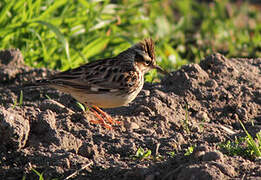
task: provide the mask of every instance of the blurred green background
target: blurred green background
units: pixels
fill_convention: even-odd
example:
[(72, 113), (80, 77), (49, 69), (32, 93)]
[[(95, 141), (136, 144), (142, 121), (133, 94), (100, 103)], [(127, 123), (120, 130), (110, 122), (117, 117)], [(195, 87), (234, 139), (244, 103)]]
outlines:
[[(224, 0), (209, 1), (197, 0), (144, 0), (140, 1), (132, 0), (21, 0), (1, 0), (0, 5), (0, 49), (19, 48), (22, 52), (27, 65), (35, 67), (44, 67), (63, 70), (75, 67), (87, 62), (101, 58), (112, 57), (139, 41), (147, 37), (152, 37), (156, 42), (156, 49), (158, 64), (170, 71), (190, 62), (198, 63), (204, 57), (214, 52), (219, 52), (229, 57), (261, 57), (261, 1), (250, 1), (236, 0), (232, 1)], [(157, 74), (153, 70), (147, 77), (147, 81), (153, 81)]]

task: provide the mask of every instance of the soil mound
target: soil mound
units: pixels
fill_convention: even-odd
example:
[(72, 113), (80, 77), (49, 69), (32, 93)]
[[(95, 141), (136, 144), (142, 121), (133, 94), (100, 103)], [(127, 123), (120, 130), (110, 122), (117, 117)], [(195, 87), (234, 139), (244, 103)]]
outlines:
[[(198, 64), (187, 65), (163, 78), (160, 83), (154, 84), (146, 83), (142, 91), (134, 102), (125, 107), (105, 110), (114, 118), (123, 122), (111, 131), (89, 122), (94, 116), (89, 112), (84, 113), (76, 104), (75, 100), (71, 96), (49, 88), (39, 87), (26, 88), (22, 86), (26, 82), (31, 82), (37, 79), (47, 76), (55, 72), (45, 69), (37, 69), (26, 67), (23, 63), (23, 57), (18, 49), (0, 51), (0, 145), (1, 159), (0, 176), (4, 179), (20, 179), (24, 176), (28, 179), (37, 179), (38, 177), (32, 168), (43, 173), (46, 179), (56, 178), (65, 179), (140, 179), (152, 180), (169, 179), (233, 179), (237, 178), (256, 179), (261, 178), (261, 170), (260, 161), (249, 160), (238, 156), (231, 157), (227, 155), (220, 149), (219, 144), (228, 140), (232, 140), (238, 135), (243, 133), (239, 120), (243, 122), (250, 133), (254, 136), (261, 128), (261, 59), (242, 59), (238, 58), (228, 59), (220, 54), (214, 54), (207, 57)], [(195, 147), (193, 153), (186, 155), (187, 149), (191, 146)], [(136, 154), (138, 149), (146, 152), (140, 155)], [(151, 156), (145, 157), (148, 152), (148, 156), (151, 149)]]

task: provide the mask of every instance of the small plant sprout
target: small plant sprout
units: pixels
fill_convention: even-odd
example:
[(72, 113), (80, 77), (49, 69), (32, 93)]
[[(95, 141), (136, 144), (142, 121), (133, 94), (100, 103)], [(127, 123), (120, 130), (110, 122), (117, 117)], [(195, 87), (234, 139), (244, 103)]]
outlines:
[(14, 100), (14, 105), (13, 103), (12, 108), (15, 108), (17, 104), (17, 100)]
[(254, 126), (255, 124), (254, 123), (254, 119), (249, 120), (251, 121), (251, 125)]
[(86, 110), (85, 106), (79, 102), (76, 102), (76, 104), (81, 110), (85, 112)]
[(20, 94), (19, 101), (19, 105), (21, 108), (23, 101), (23, 91), (21, 89)]
[(168, 155), (172, 157), (176, 156), (175, 155), (175, 152), (173, 151), (169, 151), (171, 152), (167, 152)]
[(220, 143), (219, 146), (221, 149), (225, 150), (226, 153), (231, 156), (237, 156), (235, 155), (243, 156), (247, 156), (243, 154), (246, 154), (246, 150), (245, 145), (246, 138), (245, 137), (241, 137), (239, 138), (235, 137), (235, 141), (231, 141), (229, 140), (225, 143)]
[(45, 94), (46, 98), (50, 100), (51, 100), (51, 99), (49, 95)]
[(33, 168), (32, 167), (32, 171), (38, 175), (39, 179), (40, 180), (44, 180), (43, 173), (44, 172), (40, 173), (36, 170)]
[[(23, 92), (21, 89), (19, 99), (19, 105), (21, 108), (23, 101)], [(16, 107), (17, 103), (18, 103), (16, 99), (15, 98), (13, 106), (12, 107), (12, 108)]]
[(146, 151), (141, 147), (135, 152), (137, 153), (133, 156), (131, 157), (135, 160), (138, 160), (136, 159), (142, 160), (151, 159), (151, 157), (150, 157), (152, 152), (150, 151), (152, 150), (148, 150)]
[(193, 152), (195, 147), (193, 146), (189, 146), (191, 147), (188, 147), (184, 155), (187, 156), (191, 155)]

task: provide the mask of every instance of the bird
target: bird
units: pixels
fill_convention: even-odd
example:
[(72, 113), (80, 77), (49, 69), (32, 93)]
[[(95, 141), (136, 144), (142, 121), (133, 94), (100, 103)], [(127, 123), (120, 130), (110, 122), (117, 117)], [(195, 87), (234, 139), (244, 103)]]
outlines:
[(119, 124), (122, 122), (115, 120), (108, 114), (99, 108), (107, 109), (105, 108), (114, 108), (127, 105), (134, 100), (142, 89), (144, 84), (144, 75), (152, 69), (156, 69), (159, 73), (168, 74), (166, 71), (156, 64), (155, 48), (155, 44), (152, 38), (145, 38), (145, 39), (135, 44), (126, 50), (113, 57), (90, 62), (73, 69), (70, 69), (63, 72), (60, 72), (44, 79), (37, 80), (35, 84), (40, 86), (44, 85), (58, 90), (64, 93), (68, 93), (79, 102), (85, 105), (88, 109), (92, 111), (97, 118), (89, 122), (96, 124), (99, 124), (107, 129), (112, 129), (112, 125)]

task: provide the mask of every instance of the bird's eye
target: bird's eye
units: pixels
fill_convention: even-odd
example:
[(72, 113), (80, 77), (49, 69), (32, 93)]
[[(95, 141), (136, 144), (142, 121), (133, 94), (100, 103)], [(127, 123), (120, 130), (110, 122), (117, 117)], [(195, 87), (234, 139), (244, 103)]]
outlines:
[(149, 60), (145, 60), (145, 64), (149, 66), (151, 63), (151, 61)]

